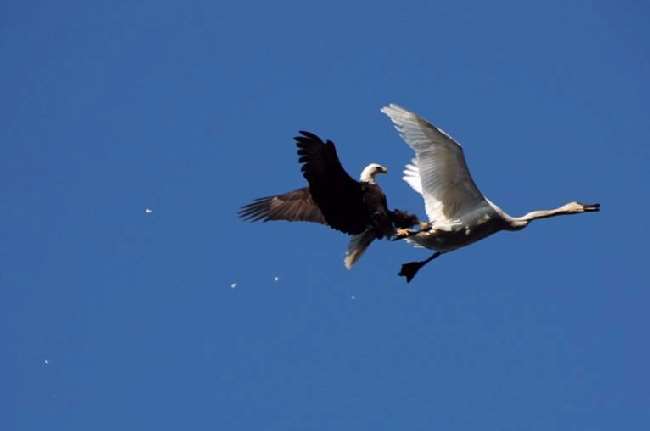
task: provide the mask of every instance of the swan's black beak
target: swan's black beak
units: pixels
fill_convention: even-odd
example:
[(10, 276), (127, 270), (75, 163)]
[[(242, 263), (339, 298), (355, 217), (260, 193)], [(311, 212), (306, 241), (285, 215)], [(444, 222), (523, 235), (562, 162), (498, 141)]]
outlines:
[(583, 207), (583, 211), (586, 212), (599, 212), (600, 210), (600, 204), (598, 203), (590, 204), (582, 203), (578, 203)]

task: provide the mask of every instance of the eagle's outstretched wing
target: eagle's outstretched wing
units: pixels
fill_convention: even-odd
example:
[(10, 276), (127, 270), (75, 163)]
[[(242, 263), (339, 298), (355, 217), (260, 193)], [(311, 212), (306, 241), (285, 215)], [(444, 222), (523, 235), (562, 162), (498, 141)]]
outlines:
[(284, 194), (268, 196), (259, 198), (241, 208), (238, 215), (243, 219), (249, 221), (261, 221), (265, 222), (278, 220), (311, 222), (327, 224), (323, 215), (313, 200), (308, 188), (301, 188)]
[(352, 178), (341, 165), (333, 142), (328, 139), (325, 143), (315, 134), (300, 130), (300, 135), (294, 138), (298, 147), (299, 162), (302, 163), (302, 169), (303, 175), (309, 184), (309, 190), (314, 201), (322, 213), (327, 223), (333, 228), (352, 235), (363, 233), (371, 221), (363, 199), (363, 191), (360, 183)]

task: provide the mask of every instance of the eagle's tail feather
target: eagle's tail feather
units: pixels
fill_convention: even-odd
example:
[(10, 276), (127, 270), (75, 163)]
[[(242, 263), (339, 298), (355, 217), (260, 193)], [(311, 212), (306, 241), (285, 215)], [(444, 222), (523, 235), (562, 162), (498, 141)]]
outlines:
[(368, 229), (360, 234), (352, 236), (348, 245), (344, 261), (344, 265), (349, 270), (359, 259), (372, 242), (377, 238), (376, 232), (372, 229)]

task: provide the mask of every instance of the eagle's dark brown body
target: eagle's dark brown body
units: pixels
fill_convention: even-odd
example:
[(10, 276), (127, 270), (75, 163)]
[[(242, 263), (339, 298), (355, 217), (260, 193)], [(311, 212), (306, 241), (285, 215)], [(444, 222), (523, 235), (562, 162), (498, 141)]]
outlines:
[(251, 221), (268, 221), (277, 220), (314, 222), (328, 225), (332, 228), (353, 236), (363, 235), (376, 239), (393, 236), (396, 228), (407, 228), (419, 223), (416, 216), (399, 210), (389, 211), (386, 197), (380, 186), (374, 182), (374, 174), (387, 172), (385, 167), (375, 164), (369, 165), (364, 171), (370, 169), (367, 180), (358, 181), (354, 179), (345, 171), (340, 162), (333, 142), (329, 140), (324, 142), (315, 134), (301, 131), (299, 136), (295, 137), (302, 173), (308, 183), (308, 187), (297, 189), (284, 194), (262, 197), (241, 208), (239, 214), (243, 219)]

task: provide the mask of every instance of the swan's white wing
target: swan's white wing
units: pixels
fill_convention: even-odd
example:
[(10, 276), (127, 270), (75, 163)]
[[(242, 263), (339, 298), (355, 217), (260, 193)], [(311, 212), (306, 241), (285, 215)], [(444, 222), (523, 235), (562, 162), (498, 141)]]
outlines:
[(414, 157), (410, 164), (405, 165), (403, 180), (408, 184), (418, 193), (422, 196), (422, 190), (421, 181), (417, 165), (417, 161)]
[[(459, 222), (462, 217), (488, 204), (471, 177), (465, 161), (462, 148), (448, 135), (417, 115), (391, 103), (380, 110), (391, 119), (403, 139), (415, 152), (415, 163), (407, 166), (404, 180), (423, 196), (428, 218), (436, 225), (446, 225)], [(418, 176), (420, 181), (420, 189), (416, 188)]]

